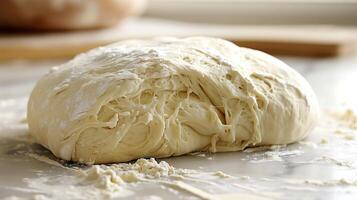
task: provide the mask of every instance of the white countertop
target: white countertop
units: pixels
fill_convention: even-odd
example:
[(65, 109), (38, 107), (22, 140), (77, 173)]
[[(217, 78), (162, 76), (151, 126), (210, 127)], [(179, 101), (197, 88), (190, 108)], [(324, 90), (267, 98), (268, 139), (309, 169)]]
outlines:
[[(302, 74), (311, 84), (317, 95), (324, 115), (318, 128), (302, 143), (293, 144), (279, 149), (270, 149), (240, 152), (211, 154), (207, 155), (199, 154), (162, 159), (177, 168), (186, 168), (209, 172), (220, 171), (235, 177), (232, 178), (218, 178), (209, 180), (209, 184), (188, 181), (188, 183), (209, 193), (240, 193), (251, 194), (269, 199), (357, 199), (357, 129), (348, 128), (346, 124), (326, 114), (328, 112), (338, 113), (348, 108), (357, 110), (357, 55), (348, 57), (323, 59), (283, 57), (282, 59)], [(64, 62), (60, 60), (55, 61), (34, 61), (30, 62), (22, 61), (0, 63), (0, 136), (16, 134), (26, 134), (27, 130), (26, 125), (18, 122), (25, 116), (27, 98), (36, 80), (47, 71), (50, 66)], [(23, 179), (35, 179), (42, 176), (60, 176), (71, 174), (68, 170), (41, 162), (26, 155), (27, 150), (51, 157), (50, 153), (38, 145), (30, 145), (21, 141), (0, 137), (0, 199), (5, 197), (16, 196), (36, 199), (36, 193)], [(143, 183), (127, 186), (135, 193), (125, 198), (138, 199), (200, 199), (195, 195), (180, 189), (160, 184)], [(345, 138), (346, 134), (335, 134), (339, 129), (351, 136)]]

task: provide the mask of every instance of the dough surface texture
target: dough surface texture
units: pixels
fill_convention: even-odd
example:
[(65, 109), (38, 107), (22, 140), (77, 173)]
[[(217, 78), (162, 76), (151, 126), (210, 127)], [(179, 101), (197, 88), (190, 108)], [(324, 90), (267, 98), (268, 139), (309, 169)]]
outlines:
[(222, 39), (199, 37), (193, 37), (184, 39), (160, 38), (153, 40), (129, 40), (98, 48), (79, 55), (67, 63), (54, 68), (37, 83), (31, 94), (28, 105), (28, 121), (31, 134), (37, 141), (62, 159), (88, 163), (101, 163), (124, 162), (139, 158), (150, 157), (158, 158), (181, 155), (197, 151), (224, 152), (241, 150), (249, 146), (277, 144), (287, 144), (303, 139), (317, 124), (319, 109), (315, 94), (304, 78), (284, 63), (269, 55), (252, 49), (242, 48)]

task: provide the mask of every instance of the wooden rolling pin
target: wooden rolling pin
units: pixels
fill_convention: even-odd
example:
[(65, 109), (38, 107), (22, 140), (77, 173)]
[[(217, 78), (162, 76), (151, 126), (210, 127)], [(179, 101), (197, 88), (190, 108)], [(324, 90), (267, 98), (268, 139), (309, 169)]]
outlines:
[(154, 19), (134, 18), (125, 21), (112, 28), (97, 30), (91, 30), (72, 32), (49, 33), (13, 34), (0, 34), (0, 60), (13, 59), (34, 59), (53, 58), (70, 57), (92, 48), (117, 41), (128, 39), (144, 39), (162, 36), (184, 37), (191, 36), (210, 36), (223, 38), (231, 41), (240, 46), (248, 47), (264, 51), (271, 54), (321, 57), (341, 55), (355, 51), (356, 47), (357, 35), (355, 30), (350, 30), (328, 26), (248, 26), (214, 25), (188, 23)]

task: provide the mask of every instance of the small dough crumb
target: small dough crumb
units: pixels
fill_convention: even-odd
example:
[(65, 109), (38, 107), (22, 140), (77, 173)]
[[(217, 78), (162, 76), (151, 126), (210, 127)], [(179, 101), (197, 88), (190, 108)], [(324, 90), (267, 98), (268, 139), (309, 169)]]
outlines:
[(213, 174), (215, 175), (222, 178), (232, 178), (233, 176), (227, 174), (221, 171), (217, 171)]
[(344, 178), (340, 178), (342, 179), (334, 180), (321, 181), (319, 180), (304, 180), (304, 183), (309, 185), (320, 186), (357, 186), (357, 181), (355, 180), (349, 180)]
[(329, 142), (327, 138), (323, 138), (320, 140), (320, 144), (328, 144)]
[(353, 110), (351, 109), (346, 109), (345, 111), (341, 113), (342, 112), (336, 112), (332, 113), (332, 116), (338, 120), (340, 121), (341, 125), (345, 126), (352, 129), (357, 129), (357, 116)]
[(352, 135), (345, 135), (343, 138), (347, 140), (355, 140), (355, 137)]
[(248, 176), (241, 176), (240, 179), (245, 180), (249, 180), (251, 178)]

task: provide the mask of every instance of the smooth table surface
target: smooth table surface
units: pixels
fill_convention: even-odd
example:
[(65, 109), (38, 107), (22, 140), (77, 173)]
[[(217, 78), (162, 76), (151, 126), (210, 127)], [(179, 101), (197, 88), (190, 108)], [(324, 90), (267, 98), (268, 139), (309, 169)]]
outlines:
[[(321, 123), (305, 141), (276, 149), (256, 149), (240, 152), (209, 154), (196, 154), (171, 158), (163, 159), (175, 167), (193, 169), (209, 172), (220, 171), (235, 177), (233, 178), (220, 178), (209, 180), (213, 184), (189, 183), (211, 194), (230, 193), (245, 193), (269, 199), (357, 199), (357, 129), (349, 128), (335, 117), (329, 116), (325, 113), (340, 113), (347, 108), (357, 111), (357, 55), (348, 57), (321, 59), (285, 57), (280, 58), (301, 73), (312, 86), (318, 97), (323, 113)], [(0, 63), (0, 136), (27, 132), (26, 124), (18, 122), (25, 117), (27, 98), (36, 80), (46, 72), (50, 66), (63, 62), (63, 60), (55, 61), (16, 61)], [(32, 158), (23, 153), (28, 150), (49, 153), (37, 146), (20, 145), (24, 142), (11, 140), (0, 137), (0, 199), (17, 196), (36, 200), (36, 192), (29, 190), (29, 186), (24, 182), (24, 178), (35, 179), (41, 176), (51, 176), (69, 174), (66, 169), (50, 165)], [(201, 199), (187, 191), (158, 184), (142, 183), (128, 187), (134, 192), (130, 199)], [(352, 136), (348, 138), (335, 134), (336, 130), (343, 130)], [(19, 151), (18, 145), (22, 147), (22, 151)]]

